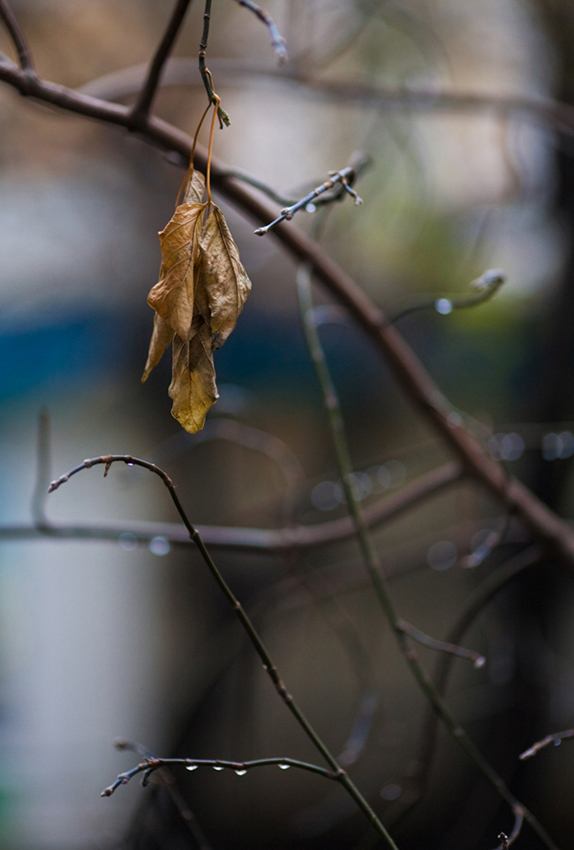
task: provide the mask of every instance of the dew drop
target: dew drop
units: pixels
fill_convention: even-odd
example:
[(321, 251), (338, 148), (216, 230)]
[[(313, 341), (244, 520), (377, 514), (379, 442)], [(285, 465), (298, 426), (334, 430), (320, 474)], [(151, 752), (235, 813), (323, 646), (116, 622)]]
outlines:
[(316, 210), (316, 205), (312, 203), (308, 203), (305, 208), (305, 210), (309, 213), (314, 213)]
[(216, 766), (218, 765), (212, 767), (216, 771), (221, 771), (225, 769), (221, 766)]
[(474, 663), (474, 667), (478, 669), (483, 667), (486, 663), (486, 659), (482, 656), (481, 656), (477, 658), (476, 659)]
[(278, 767), (283, 770), (285, 770), (289, 769), (291, 765), (287, 764), (279, 764)]
[(435, 309), (439, 314), (443, 315), (447, 315), (451, 313), (453, 308), (452, 302), (446, 298), (442, 298), (436, 300), (434, 304)]
[(245, 775), (247, 772), (247, 770), (245, 769), (240, 769), (242, 770), (237, 770), (235, 771), (236, 775), (241, 776)]
[(189, 771), (193, 771), (197, 769), (198, 767), (198, 765), (190, 765), (185, 768)]
[(134, 463), (132, 462), (127, 462), (127, 466), (133, 467), (134, 465)]
[(555, 747), (561, 745), (562, 741), (560, 738), (559, 738), (554, 741), (554, 745)]

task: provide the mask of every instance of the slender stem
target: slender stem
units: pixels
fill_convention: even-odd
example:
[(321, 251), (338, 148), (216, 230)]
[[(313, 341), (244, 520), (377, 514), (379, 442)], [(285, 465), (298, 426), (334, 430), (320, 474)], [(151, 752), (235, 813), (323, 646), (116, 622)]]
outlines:
[(267, 27), (271, 38), (271, 42), (278, 58), (279, 64), (284, 63), (288, 58), (285, 40), (279, 31), (274, 21), (268, 13), (251, 0), (236, 0), (239, 4), (253, 12)]
[[(277, 692), (314, 746), (321, 754), (340, 783), (347, 791), (391, 850), (398, 850), (397, 846), (374, 811), (319, 736), (287, 689), (266, 647), (247, 614), (216, 566), (199, 533), (189, 519), (178, 497), (172, 479), (157, 465), (130, 455), (106, 455), (86, 460), (50, 484), (49, 492), (53, 492), (79, 472), (97, 465), (105, 465), (105, 477), (113, 464), (118, 462), (133, 466), (139, 466), (159, 476), (166, 487), (191, 539), (195, 544), (213, 577), (230, 604), (260, 659)], [(144, 769), (151, 767), (149, 763)], [(139, 767), (135, 771), (140, 772)]]
[(564, 731), (550, 734), (541, 740), (535, 743), (518, 757), (523, 761), (532, 757), (542, 749), (552, 744), (558, 745), (564, 740), (570, 739), (574, 738), (574, 729), (569, 729)]
[(205, 63), (208, 41), (211, 16), (211, 4), (212, 0), (205, 0), (204, 17), (204, 24), (202, 36), (199, 47), (199, 52), (198, 56), (199, 62), (199, 69), (209, 100), (216, 108), (221, 128), (225, 123), (226, 127), (230, 125), (230, 120), (228, 114), (220, 107), (220, 99), (216, 97), (213, 88), (213, 83), (211, 74)]
[(0, 0), (0, 18), (4, 24), (16, 49), (20, 66), (23, 72), (35, 75), (34, 66), (31, 53), (25, 37), (7, 0)]
[(131, 117), (135, 124), (145, 122), (150, 112), (152, 104), (161, 80), (162, 72), (172, 50), (190, 4), (192, 0), (177, 0), (177, 1), (163, 36), (150, 65), (147, 77), (131, 113)]
[(353, 494), (352, 479), (352, 466), (338, 396), (328, 368), (315, 324), (312, 320), (313, 305), (311, 287), (311, 269), (307, 266), (300, 266), (297, 275), (297, 288), (305, 335), (321, 389), (348, 507), (354, 521), (358, 542), (379, 603), (395, 635), (399, 648), (419, 686), (452, 735), (487, 780), (512, 809), (520, 808), (525, 818), (549, 850), (557, 850), (556, 846), (538, 821), (516, 798), (483, 756), (460, 725), (422, 667), (415, 652), (401, 626), (401, 621), (396, 612), (384, 575), (379, 567), (379, 560), (359, 503)]
[(183, 765), (189, 770), (205, 767), (210, 767), (217, 770), (230, 770), (242, 774), (252, 769), (267, 766), (278, 766), (283, 769), (293, 767), (320, 775), (328, 779), (340, 782), (341, 778), (340, 774), (316, 765), (291, 758), (281, 757), (273, 757), (247, 761), (243, 762), (213, 759), (171, 758), (158, 758), (149, 754), (144, 762), (124, 773), (119, 774), (114, 783), (106, 788), (100, 795), (106, 797), (111, 796), (119, 786), (127, 784), (132, 778), (141, 773), (150, 774), (167, 766)]
[(439, 651), (455, 656), (466, 658), (473, 661), (475, 667), (482, 667), (485, 663), (485, 658), (478, 652), (464, 648), (451, 642), (434, 639), (400, 617), (396, 624), (399, 629), (422, 645), (434, 650)]

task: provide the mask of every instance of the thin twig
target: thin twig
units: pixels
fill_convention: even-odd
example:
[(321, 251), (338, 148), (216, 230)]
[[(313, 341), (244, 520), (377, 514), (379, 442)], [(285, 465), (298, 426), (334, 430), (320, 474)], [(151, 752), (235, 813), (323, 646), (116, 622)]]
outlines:
[(506, 280), (506, 275), (503, 271), (496, 269), (486, 270), (479, 278), (471, 282), (470, 287), (475, 290), (475, 294), (461, 299), (443, 297), (431, 299), (424, 299), (402, 310), (390, 320), (390, 323), (395, 324), (405, 317), (419, 311), (427, 309), (433, 309), (441, 315), (448, 315), (454, 310), (471, 308), (482, 304), (491, 299)]
[(574, 737), (574, 729), (570, 729), (564, 731), (551, 734), (534, 744), (519, 756), (520, 760), (525, 760), (530, 758), (537, 754), (542, 749), (553, 743), (556, 747), (564, 740), (569, 739)]
[(278, 757), (266, 758), (241, 762), (212, 759), (166, 758), (146, 757), (146, 760), (127, 772), (119, 774), (115, 782), (100, 793), (102, 797), (110, 797), (119, 786), (126, 785), (133, 777), (144, 772), (144, 782), (147, 786), (150, 774), (167, 766), (183, 765), (189, 770), (194, 770), (201, 767), (210, 767), (216, 771), (231, 770), (241, 776), (251, 769), (268, 766), (277, 766), (282, 769), (293, 767), (317, 774), (334, 781), (341, 782), (341, 775), (338, 771), (329, 770), (319, 766), (290, 758)]
[[(362, 200), (351, 187), (356, 176), (354, 167), (348, 166), (341, 170), (330, 172), (330, 179), (310, 192), (303, 198), (292, 205), (281, 210), (280, 216), (268, 224), (255, 230), (255, 234), (261, 236), (266, 234), (277, 225), (284, 221), (290, 221), (296, 212), (306, 207), (322, 194), (330, 190), (339, 183), (343, 187), (342, 192), (346, 192), (354, 198), (355, 205), (362, 205)], [(330, 200), (338, 200), (342, 194), (335, 196)]]
[(279, 64), (286, 62), (288, 58), (288, 54), (285, 40), (279, 31), (274, 21), (268, 13), (251, 0), (235, 0), (242, 6), (250, 10), (267, 26), (271, 40), (272, 46), (277, 56)]
[[(199, 824), (195, 815), (188, 805), (177, 785), (173, 772), (166, 765), (158, 769), (161, 779), (175, 807), (201, 850), (211, 850), (211, 846)], [(156, 755), (139, 743), (122, 739), (117, 739), (114, 744), (118, 750), (128, 750), (138, 753), (147, 759), (156, 759)]]
[[(447, 634), (446, 641), (455, 644), (459, 644), (476, 618), (503, 588), (526, 570), (540, 563), (541, 555), (539, 548), (532, 545), (505, 562), (483, 581), (470, 595), (461, 613)], [(437, 716), (434, 706), (429, 706), (421, 735), (420, 753), (417, 761), (422, 767), (418, 780), (419, 786), (424, 789), (431, 771), (437, 736)], [(440, 657), (433, 678), (435, 688), (441, 697), (445, 696), (449, 678), (453, 666), (454, 656), (445, 654)], [(413, 804), (409, 806), (399, 815), (400, 820), (421, 798), (420, 793)]]
[(167, 25), (165, 32), (149, 67), (148, 74), (132, 111), (131, 116), (135, 126), (145, 122), (149, 114), (154, 98), (161, 81), (162, 72), (173, 48), (190, 4), (192, 0), (177, 0), (176, 4)]
[(354, 494), (352, 484), (352, 468), (338, 396), (328, 368), (315, 324), (307, 319), (313, 308), (311, 285), (311, 272), (309, 266), (300, 266), (297, 273), (297, 288), (305, 335), (320, 386), (342, 481), (349, 510), (354, 522), (359, 546), (377, 598), (386, 618), (396, 637), (399, 648), (416, 681), (452, 736), (459, 744), (476, 767), (513, 810), (520, 807), (526, 819), (545, 845), (552, 850), (556, 850), (556, 846), (534, 815), (521, 804), (508, 788), (503, 780), (494, 770), (462, 728), (422, 667), (414, 650), (400, 625), (384, 574), (380, 569), (379, 562), (371, 536), (365, 523), (360, 504)]
[(0, 18), (4, 24), (16, 49), (20, 66), (24, 73), (35, 75), (34, 66), (31, 53), (25, 37), (7, 0), (0, 0)]
[[(211, 0), (205, 0), (204, 15), (204, 26), (202, 36), (199, 47), (199, 52), (198, 57), (200, 74), (210, 103), (214, 105), (219, 119), (220, 127), (224, 125), (229, 126), (230, 122), (229, 116), (221, 106), (219, 99), (214, 92), (211, 73), (207, 67), (205, 61), (208, 42), (211, 16)], [(210, 161), (210, 156), (207, 161)]]
[(460, 657), (472, 660), (476, 669), (484, 666), (486, 659), (479, 653), (473, 650), (470, 650), (449, 642), (435, 639), (427, 635), (419, 629), (401, 618), (396, 621), (396, 627), (421, 644), (431, 649), (443, 652)]
[[(191, 538), (220, 589), (231, 605), (238, 619), (260, 659), (277, 692), (304, 732), (326, 761), (331, 771), (355, 801), (374, 828), (392, 850), (399, 850), (394, 841), (367, 801), (321, 739), (287, 689), (266, 647), (247, 614), (218, 569), (205, 546), (198, 532), (189, 519), (178, 497), (172, 480), (162, 469), (150, 462), (128, 455), (107, 455), (88, 459), (51, 483), (49, 492), (53, 492), (79, 472), (97, 465), (105, 465), (104, 478), (113, 464), (118, 462), (133, 466), (139, 466), (159, 476), (166, 488)], [(147, 769), (146, 765), (135, 768), (133, 773), (122, 775), (126, 782), (136, 773)], [(105, 791), (112, 792), (120, 782)], [(148, 768), (154, 763), (147, 763)], [(110, 795), (104, 792), (104, 796)]]

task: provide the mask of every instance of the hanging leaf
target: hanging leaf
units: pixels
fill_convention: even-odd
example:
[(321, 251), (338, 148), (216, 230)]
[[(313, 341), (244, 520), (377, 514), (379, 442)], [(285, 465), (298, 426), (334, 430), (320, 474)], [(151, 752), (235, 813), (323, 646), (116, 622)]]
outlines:
[(205, 224), (200, 238), (201, 262), (200, 284), (205, 288), (211, 316), (211, 330), (216, 335), (215, 348), (221, 347), (233, 329), (251, 288), (251, 283), (240, 260), (237, 247), (230, 232), (222, 212), (217, 206), (213, 205)]
[[(162, 256), (159, 280), (149, 293), (148, 302), (156, 311), (147, 362), (142, 380), (146, 380), (150, 372), (158, 363), (167, 347), (172, 343), (172, 378), (168, 393), (173, 401), (172, 414), (188, 432), (194, 433), (203, 427), (208, 410), (218, 397), (212, 351), (220, 347), (232, 331), (252, 285), (240, 261), (237, 248), (220, 209), (215, 205), (202, 203), (205, 181), (202, 174), (192, 170), (184, 182), (184, 202), (176, 208), (174, 215), (164, 230), (159, 234)], [(204, 214), (207, 206), (210, 210), (204, 223)]]

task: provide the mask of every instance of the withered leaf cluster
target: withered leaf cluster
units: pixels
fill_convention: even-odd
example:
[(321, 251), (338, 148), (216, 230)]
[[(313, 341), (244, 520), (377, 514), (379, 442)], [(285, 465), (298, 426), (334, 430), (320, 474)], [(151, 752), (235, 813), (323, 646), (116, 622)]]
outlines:
[(205, 187), (205, 178), (199, 171), (189, 173), (184, 199), (163, 231), (159, 233), (162, 258), (159, 279), (148, 295), (148, 303), (155, 310), (154, 325), (143, 381), (158, 363), (167, 347), (172, 344), (172, 378), (168, 394), (173, 399), (172, 414), (187, 431), (194, 433), (203, 427), (208, 410), (218, 397), (213, 358), (213, 350), (221, 347), (233, 329), (251, 288), (251, 283), (240, 260), (238, 251), (222, 212), (214, 203), (202, 203)]

